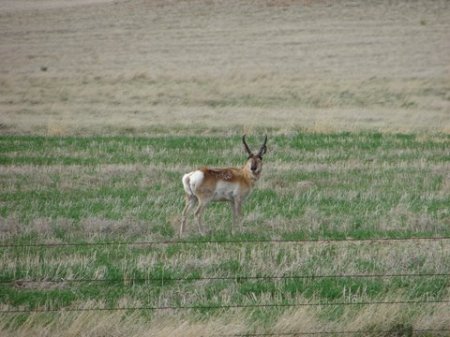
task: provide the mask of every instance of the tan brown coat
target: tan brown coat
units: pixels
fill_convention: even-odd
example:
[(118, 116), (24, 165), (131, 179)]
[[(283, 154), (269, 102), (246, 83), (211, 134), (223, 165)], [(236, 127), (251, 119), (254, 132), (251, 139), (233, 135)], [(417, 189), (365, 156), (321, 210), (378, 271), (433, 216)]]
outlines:
[(262, 167), (262, 157), (266, 152), (267, 135), (264, 142), (257, 154), (253, 154), (246, 143), (244, 135), (243, 140), (245, 148), (249, 155), (249, 157), (245, 165), (240, 168), (233, 167), (229, 168), (212, 168), (204, 167), (186, 174), (182, 177), (183, 186), (186, 193), (186, 205), (182, 214), (182, 220), (180, 228), (180, 237), (185, 229), (186, 221), (188, 212), (196, 205), (198, 205), (194, 213), (196, 219), (201, 233), (203, 233), (202, 220), (202, 214), (207, 205), (212, 201), (227, 201), (231, 203), (233, 214), (233, 226), (235, 226), (241, 213), (242, 203), (252, 190), (261, 173)]

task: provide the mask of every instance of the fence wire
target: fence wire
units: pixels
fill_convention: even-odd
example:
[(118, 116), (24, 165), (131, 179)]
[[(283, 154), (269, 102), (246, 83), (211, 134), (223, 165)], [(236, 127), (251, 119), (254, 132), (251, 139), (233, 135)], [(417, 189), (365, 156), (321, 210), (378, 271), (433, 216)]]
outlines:
[(135, 283), (158, 282), (179, 282), (202, 281), (233, 281), (238, 282), (247, 281), (270, 280), (290, 280), (313, 279), (352, 278), (403, 278), (442, 277), (450, 277), (450, 273), (399, 273), (397, 274), (338, 274), (316, 275), (264, 275), (250, 276), (246, 275), (218, 276), (211, 277), (205, 276), (179, 277), (174, 277), (161, 275), (159, 276), (143, 278), (88, 279), (66, 279), (62, 278), (56, 279), (50, 279), (46, 278), (40, 279), (10, 279), (0, 280), (0, 284), (10, 284), (43, 283)]
[[(385, 335), (392, 334), (395, 336), (410, 336), (418, 334), (437, 333), (443, 333), (450, 332), (450, 328), (446, 329), (411, 329), (402, 326), (395, 329), (395, 328), (388, 330), (360, 330), (334, 331), (328, 330), (320, 331), (290, 332), (286, 332), (256, 333), (230, 334), (215, 334), (210, 336), (219, 337), (259, 337), (284, 336), (293, 336), (316, 335), (361, 335), (365, 336), (370, 335)], [(407, 334), (402, 334), (403, 331)], [(207, 337), (205, 336), (199, 336), (202, 337)]]
[(416, 305), (439, 304), (450, 304), (449, 300), (406, 300), (402, 301), (370, 301), (340, 302), (313, 302), (291, 303), (278, 303), (256, 304), (243, 304), (221, 305), (200, 305), (160, 306), (145, 306), (123, 307), (108, 307), (86, 308), (73, 308), (69, 307), (55, 308), (43, 308), (21, 309), (12, 309), (0, 310), (0, 314), (12, 314), (35, 313), (74, 312), (97, 311), (135, 311), (139, 310), (158, 311), (195, 310), (218, 310), (241, 309), (275, 308), (311, 307), (328, 306), (356, 306), (379, 305)]
[(43, 243), (25, 243), (21, 244), (9, 243), (1, 243), (0, 248), (47, 248), (70, 247), (76, 247), (83, 246), (87, 247), (108, 246), (154, 246), (177, 245), (221, 244), (281, 244), (304, 243), (347, 243), (383, 242), (414, 241), (437, 241), (450, 240), (450, 237), (444, 236), (442, 237), (423, 237), (375, 238), (357, 239), (359, 238), (325, 239), (252, 239), (248, 240), (244, 239), (224, 240), (215, 239), (181, 240), (142, 241), (116, 241), (94, 242), (65, 242)]

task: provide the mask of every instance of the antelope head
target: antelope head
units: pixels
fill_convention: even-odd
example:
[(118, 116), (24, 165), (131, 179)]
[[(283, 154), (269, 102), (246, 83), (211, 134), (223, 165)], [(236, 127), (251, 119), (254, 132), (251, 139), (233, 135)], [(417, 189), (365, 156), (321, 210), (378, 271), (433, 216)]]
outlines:
[(245, 134), (242, 139), (244, 146), (245, 149), (248, 155), (247, 164), (246, 162), (245, 169), (253, 175), (254, 179), (258, 179), (262, 170), (262, 163), (263, 155), (266, 153), (267, 149), (266, 145), (267, 141), (267, 134), (265, 137), (264, 142), (261, 146), (258, 152), (255, 154), (251, 151), (245, 139)]

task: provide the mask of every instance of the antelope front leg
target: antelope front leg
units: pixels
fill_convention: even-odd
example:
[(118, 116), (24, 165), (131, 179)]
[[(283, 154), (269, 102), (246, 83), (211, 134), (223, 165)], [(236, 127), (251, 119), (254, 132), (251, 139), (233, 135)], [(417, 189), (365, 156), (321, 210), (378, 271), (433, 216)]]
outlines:
[(239, 225), (239, 231), (242, 232), (241, 210), (241, 200), (237, 198), (235, 199), (234, 200), (232, 205), (233, 209), (233, 224), (232, 231), (233, 233), (233, 228), (237, 226), (238, 223)]

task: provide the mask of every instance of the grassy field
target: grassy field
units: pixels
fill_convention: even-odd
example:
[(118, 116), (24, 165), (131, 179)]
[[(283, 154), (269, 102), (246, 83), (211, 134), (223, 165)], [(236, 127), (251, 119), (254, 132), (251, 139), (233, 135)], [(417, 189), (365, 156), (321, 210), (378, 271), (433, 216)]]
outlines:
[[(422, 1), (196, 0), (165, 1), (155, 0), (1, 0), (0, 9), (0, 336), (29, 336), (298, 336), (310, 334), (328, 336), (450, 336), (450, 238), (450, 212), (450, 2), (445, 0)], [(243, 132), (255, 149), (267, 133), (269, 138), (262, 178), (244, 206), (243, 231), (231, 233), (232, 216), (228, 204), (212, 204), (204, 214), (210, 234), (201, 237), (191, 219), (181, 242), (177, 235), (184, 203), (181, 176), (202, 165), (220, 166), (241, 165), (246, 160), (241, 140)]]
[[(183, 173), (202, 164), (217, 166), (240, 165), (245, 158), (240, 136), (92, 137), (56, 137), (4, 136), (0, 138), (1, 183), (0, 204), (2, 245), (0, 262), (2, 310), (65, 310), (61, 312), (38, 314), (3, 314), (2, 334), (28, 335), (46, 327), (52, 334), (117, 335), (198, 335), (290, 332), (380, 330), (384, 331), (446, 329), (449, 325), (450, 240), (426, 240), (435, 237), (450, 237), (449, 135), (422, 136), (410, 134), (386, 134), (362, 132), (325, 134), (297, 133), (270, 137), (263, 177), (244, 208), (243, 232), (230, 235), (231, 213), (228, 205), (216, 204), (207, 210), (205, 221), (212, 232), (206, 237), (199, 236), (196, 226), (189, 226), (184, 242), (149, 245), (141, 242), (175, 241), (184, 199), (180, 179)], [(409, 303), (350, 305), (348, 303), (393, 302), (424, 301), (437, 303)], [(147, 308), (180, 306), (186, 309), (170, 310), (142, 310)], [(142, 309), (99, 312), (91, 309), (137, 308)], [(124, 326), (110, 325), (111, 320), (124, 321)], [(248, 142), (259, 145), (260, 139), (254, 136)], [(332, 306), (314, 306), (318, 303), (337, 303)], [(53, 246), (32, 246), (37, 243), (57, 244)], [(312, 306), (290, 307), (299, 303)], [(257, 307), (266, 303), (276, 307)]]

